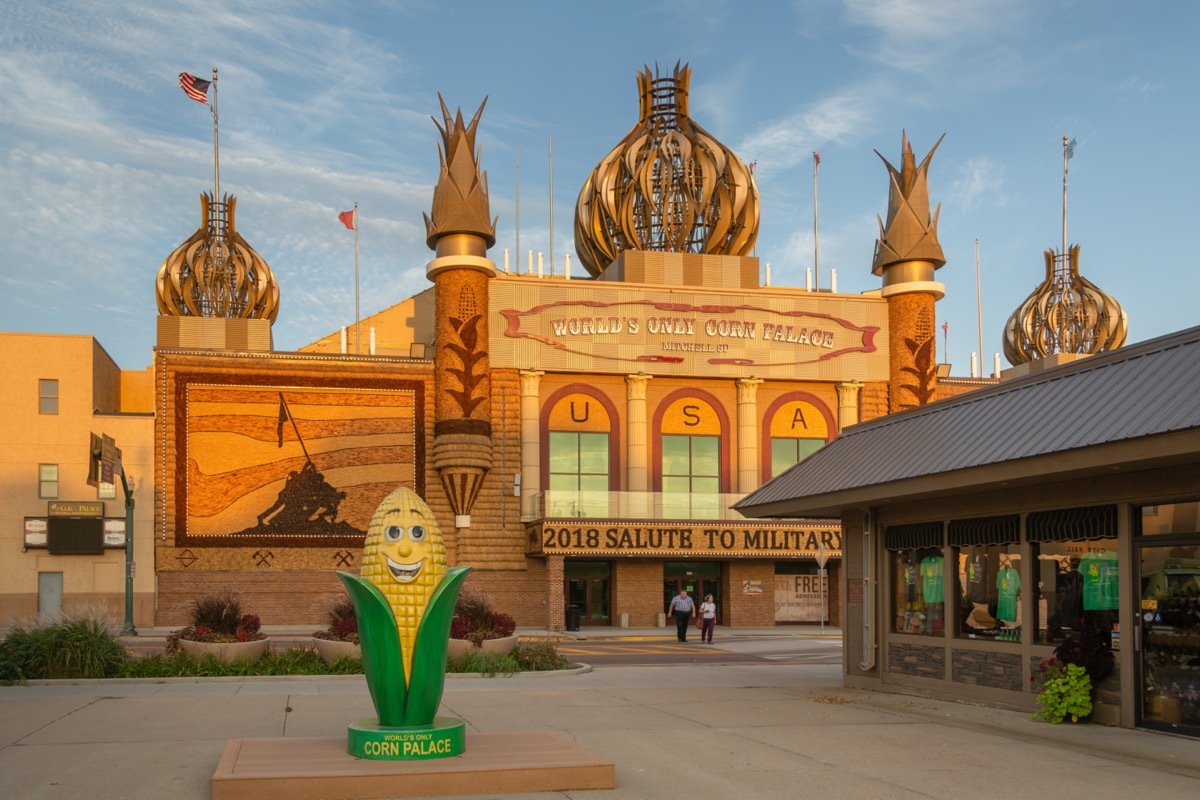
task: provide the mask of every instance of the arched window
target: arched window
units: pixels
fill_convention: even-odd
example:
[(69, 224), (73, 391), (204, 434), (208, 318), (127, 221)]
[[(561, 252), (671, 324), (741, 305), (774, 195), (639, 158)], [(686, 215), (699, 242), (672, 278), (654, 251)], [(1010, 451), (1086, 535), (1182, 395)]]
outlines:
[(546, 516), (563, 517), (609, 517), (609, 496), (615, 471), (611, 456), (611, 434), (612, 420), (607, 405), (597, 397), (583, 392), (569, 392), (552, 401), (546, 423), (548, 494)]
[(769, 456), (766, 478), (776, 477), (821, 448), (829, 441), (832, 425), (830, 412), (815, 397), (791, 395), (783, 398), (768, 411), (769, 445), (765, 454)]
[(715, 405), (695, 396), (689, 395), (676, 398), (665, 405), (659, 415), (659, 440), (661, 488), (664, 518), (717, 519), (720, 515), (720, 495), (725, 485), (724, 457), (722, 437), (725, 430), (725, 419)]

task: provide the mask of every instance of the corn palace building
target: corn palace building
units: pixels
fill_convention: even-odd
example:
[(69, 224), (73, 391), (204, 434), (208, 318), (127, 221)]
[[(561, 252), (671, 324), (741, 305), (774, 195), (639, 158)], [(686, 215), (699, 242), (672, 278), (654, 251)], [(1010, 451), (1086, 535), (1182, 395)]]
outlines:
[[(334, 572), (358, 569), (364, 532), (376, 504), (399, 484), (425, 496), (441, 523), (450, 562), (473, 566), (469, 584), (524, 626), (654, 625), (677, 590), (716, 597), (720, 624), (738, 627), (845, 620), (842, 528), (838, 520), (747, 519), (731, 505), (829, 444), (848, 426), (991, 382), (939, 379), (935, 347), (935, 303), (944, 293), (934, 274), (944, 263), (925, 181), (932, 151), (919, 165), (905, 139), (899, 168), (886, 162), (890, 197), (872, 267), (881, 288), (863, 295), (769, 286), (754, 252), (760, 200), (751, 169), (689, 117), (687, 67), (669, 74), (639, 73), (639, 121), (587, 177), (578, 197), (575, 225), (576, 270), (511, 270), (488, 257), (496, 235), (475, 139), (483, 108), (469, 120), (442, 105), (439, 176), (426, 223), (430, 288), (357, 323), (331, 320), (333, 333), (293, 353), (272, 350), (271, 325), (280, 310), (280, 290), (268, 265), (237, 230), (234, 197), (203, 196), (201, 227), (165, 260), (158, 277), (157, 347), (146, 396), (154, 412), (146, 482), (153, 482), (153, 518), (137, 552), (154, 577), (138, 584), (140, 624), (180, 625), (193, 598), (213, 588), (236, 588), (265, 624), (317, 624), (340, 591)], [(25, 556), (8, 564), (22, 587), (5, 607), (29, 611), (40, 570), (86, 571), (83, 555), (46, 562)], [(80, 482), (63, 491), (84, 498), (91, 489)], [(31, 500), (22, 513), (42, 516)]]

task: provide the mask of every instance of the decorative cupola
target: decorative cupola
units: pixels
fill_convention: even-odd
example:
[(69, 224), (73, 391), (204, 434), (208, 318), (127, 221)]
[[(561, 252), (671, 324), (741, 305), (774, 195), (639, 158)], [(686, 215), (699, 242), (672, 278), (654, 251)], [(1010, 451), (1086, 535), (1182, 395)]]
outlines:
[(1046, 277), (1010, 316), (1005, 326), (1003, 348), (1005, 356), (1013, 366), (1028, 369), (1036, 362), (1048, 366), (1120, 347), (1125, 343), (1128, 324), (1126, 313), (1116, 300), (1079, 273), (1079, 244), (1067, 248), (1067, 191), (1068, 163), (1074, 152), (1076, 141), (1063, 136), (1063, 200), (1062, 249), (1056, 253), (1052, 248), (1044, 251)]
[(944, 138), (944, 134), (918, 166), (906, 133), (902, 133), (901, 167), (897, 169), (876, 151), (890, 174), (887, 224), (880, 220), (880, 236), (876, 243), (872, 272), (884, 279), (881, 294), (888, 301), (890, 382), (889, 387), (889, 411), (893, 412), (925, 404), (935, 399), (937, 377), (935, 302), (944, 296), (944, 286), (934, 280), (935, 271), (946, 263), (937, 234), (937, 222), (940, 204), (931, 215), (927, 173), (932, 156)]
[[(744, 257), (753, 250), (759, 230), (759, 196), (751, 169), (729, 149), (689, 117), (690, 67), (677, 65), (671, 75), (662, 76), (646, 67), (637, 77), (640, 100), (639, 121), (589, 175), (578, 197), (575, 220), (575, 247), (581, 263), (591, 276), (600, 277), (623, 254), (631, 251), (725, 257)], [(682, 283), (721, 284), (728, 281), (729, 261), (712, 257), (687, 270)], [(757, 287), (757, 260), (738, 265), (739, 286), (744, 270)], [(656, 275), (634, 275), (627, 270), (621, 275), (603, 275), (607, 279), (653, 279)], [(672, 275), (658, 275), (658, 280), (674, 280)], [(697, 270), (707, 273), (702, 279), (694, 274)]]

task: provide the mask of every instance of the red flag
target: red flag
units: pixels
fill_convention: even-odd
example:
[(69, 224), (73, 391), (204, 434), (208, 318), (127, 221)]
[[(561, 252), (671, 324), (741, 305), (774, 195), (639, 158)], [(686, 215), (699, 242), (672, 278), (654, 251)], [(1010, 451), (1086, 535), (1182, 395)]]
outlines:
[(821, 155), (819, 151), (813, 151), (814, 163), (814, 168), (820, 165), (821, 159)]
[(942, 328), (944, 334), (948, 334), (948, 321), (943, 323)]
[(748, 165), (749, 171), (752, 176), (756, 173), (757, 161), (755, 160)]
[(179, 85), (189, 97), (201, 103), (207, 104), (207, 91), (212, 82), (197, 78), (185, 72), (179, 74)]
[(356, 210), (350, 210), (338, 214), (338, 218), (345, 226), (348, 230), (356, 230), (357, 221), (356, 216)]

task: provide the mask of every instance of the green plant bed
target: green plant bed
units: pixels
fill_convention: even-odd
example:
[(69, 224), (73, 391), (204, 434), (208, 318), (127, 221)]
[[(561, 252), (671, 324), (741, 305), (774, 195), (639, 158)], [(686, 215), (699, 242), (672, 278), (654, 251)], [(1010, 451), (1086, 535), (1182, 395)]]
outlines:
[(10, 683), (36, 679), (90, 679), (112, 677), (117, 674), (126, 656), (125, 650), (113, 622), (99, 616), (89, 616), (85, 611), (84, 615), (43, 625), (19, 626), (10, 630), (0, 645), (0, 682)]
[(126, 660), (117, 677), (136, 678), (280, 676), (295, 675), (336, 675), (361, 674), (363, 670), (361, 660), (346, 658), (327, 663), (311, 650), (290, 649), (265, 654), (257, 660), (224, 664), (210, 656), (196, 662), (182, 653), (145, 656)]

